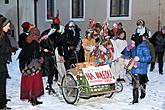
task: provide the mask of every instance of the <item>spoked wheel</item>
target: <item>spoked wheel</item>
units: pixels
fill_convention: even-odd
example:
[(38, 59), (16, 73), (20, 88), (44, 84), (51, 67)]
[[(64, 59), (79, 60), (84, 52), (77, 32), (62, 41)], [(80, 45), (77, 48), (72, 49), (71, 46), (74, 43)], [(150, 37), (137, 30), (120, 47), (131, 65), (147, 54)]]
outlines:
[(111, 90), (113, 90), (111, 91), (106, 95), (107, 98), (111, 98), (114, 94), (114, 92), (112, 92), (114, 89), (115, 91), (115, 84), (111, 84), (110, 86)]
[(122, 92), (123, 90), (123, 85), (120, 81), (116, 81), (115, 84), (115, 88), (116, 92)]
[(73, 76), (74, 75), (70, 74), (67, 73), (62, 79), (62, 84), (61, 82), (62, 90), (62, 94), (66, 102), (70, 104), (73, 104), (77, 101), (79, 92), (77, 84), (77, 82)]

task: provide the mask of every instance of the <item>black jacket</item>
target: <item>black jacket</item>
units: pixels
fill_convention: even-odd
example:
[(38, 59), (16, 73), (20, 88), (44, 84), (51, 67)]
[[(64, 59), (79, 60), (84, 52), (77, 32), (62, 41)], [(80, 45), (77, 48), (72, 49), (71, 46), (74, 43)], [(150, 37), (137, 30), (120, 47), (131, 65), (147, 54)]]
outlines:
[(2, 34), (4, 35), (0, 40), (0, 64), (4, 63), (2, 64), (7, 63), (7, 59), (8, 61), (11, 57), (11, 47), (10, 42), (8, 38), (7, 33)]
[(153, 45), (155, 49), (155, 52), (164, 52), (165, 50), (165, 34), (163, 34), (159, 31), (157, 31), (157, 33), (156, 31), (150, 39), (149, 38), (150, 41)]
[[(55, 52), (54, 51), (57, 47), (58, 53), (60, 56), (63, 56), (62, 44), (61, 39), (61, 34), (58, 32), (56, 31), (47, 37), (50, 37), (47, 39), (45, 39), (40, 42), (40, 45), (43, 51), (43, 49), (47, 49), (51, 52)], [(50, 29), (46, 30), (40, 35), (43, 36), (49, 33)]]
[(27, 36), (28, 36), (27, 33), (24, 32), (19, 35), (18, 44), (21, 49), (25, 44)]

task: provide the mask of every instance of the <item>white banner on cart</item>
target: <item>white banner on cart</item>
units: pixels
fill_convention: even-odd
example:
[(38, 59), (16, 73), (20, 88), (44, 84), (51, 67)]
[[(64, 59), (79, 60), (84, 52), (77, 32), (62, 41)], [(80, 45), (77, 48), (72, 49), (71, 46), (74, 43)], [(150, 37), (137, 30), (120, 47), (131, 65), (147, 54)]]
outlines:
[(112, 73), (110, 68), (109, 65), (106, 65), (102, 66), (94, 67), (86, 68), (82, 68), (82, 70), (89, 84), (89, 86), (97, 85), (106, 84), (115, 83), (115, 78)]

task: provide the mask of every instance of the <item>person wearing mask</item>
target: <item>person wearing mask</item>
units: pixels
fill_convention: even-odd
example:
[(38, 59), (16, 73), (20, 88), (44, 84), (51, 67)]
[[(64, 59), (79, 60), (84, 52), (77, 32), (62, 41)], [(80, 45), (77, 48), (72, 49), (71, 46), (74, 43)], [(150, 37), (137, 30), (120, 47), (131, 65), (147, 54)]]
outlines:
[(44, 31), (41, 35), (42, 36), (40, 40), (40, 44), (42, 55), (44, 59), (44, 64), (42, 68), (45, 73), (44, 74), (48, 76), (48, 87), (47, 85), (46, 90), (48, 90), (48, 93), (51, 94), (55, 94), (55, 90), (52, 88), (53, 80), (54, 75), (55, 77), (55, 81), (58, 81), (58, 75), (59, 75), (58, 71), (56, 67), (57, 67), (55, 55), (55, 49), (59, 50), (58, 51), (59, 56), (60, 54), (60, 58), (59, 58), (61, 62), (64, 62), (63, 55), (61, 39), (61, 34), (59, 32), (59, 28), (60, 30), (59, 24), (55, 23), (52, 23), (51, 25), (51, 29), (48, 29)]
[[(155, 59), (157, 57), (158, 58), (158, 62), (159, 74), (163, 74), (163, 58), (165, 50), (165, 27), (164, 25), (161, 29), (161, 31), (159, 31), (155, 32), (151, 38), (149, 39), (152, 44), (153, 44), (155, 51)], [(151, 64), (150, 71), (153, 71), (155, 67), (155, 62), (152, 62)]]
[(124, 49), (123, 54), (123, 55), (128, 56), (132, 58), (134, 62), (134, 64), (130, 72), (131, 76), (132, 76), (133, 90), (133, 99), (132, 104), (137, 103), (138, 103), (139, 95), (139, 89), (141, 89), (141, 93), (140, 98), (143, 99), (145, 97), (146, 93), (146, 84), (148, 80), (147, 74), (149, 62), (150, 62), (151, 58), (150, 52), (146, 42), (143, 40), (143, 36), (140, 36), (136, 34), (134, 35), (133, 35), (131, 39), (131, 43)]
[(139, 33), (139, 35), (142, 35), (146, 37), (146, 38), (150, 38), (151, 36), (151, 32), (145, 25), (145, 21), (141, 19), (139, 19), (136, 23), (137, 27), (135, 31), (135, 35), (137, 33)]
[(5, 105), (7, 104), (6, 91), (6, 80), (8, 72), (7, 67), (7, 65), (5, 64), (9, 63), (10, 57), (11, 59), (11, 48), (10, 43), (8, 38), (7, 33), (10, 28), (10, 21), (6, 18), (2, 16), (1, 18), (0, 16), (0, 109), (9, 110), (12, 108), (9, 108)]
[(65, 62), (64, 62), (66, 70), (71, 68), (70, 67), (70, 66), (76, 63), (84, 62), (85, 61), (84, 54), (84, 50), (82, 46), (82, 42), (80, 34), (81, 29), (76, 24), (74, 21), (70, 21), (66, 24), (64, 33), (62, 35), (62, 41), (64, 54), (64, 58)]

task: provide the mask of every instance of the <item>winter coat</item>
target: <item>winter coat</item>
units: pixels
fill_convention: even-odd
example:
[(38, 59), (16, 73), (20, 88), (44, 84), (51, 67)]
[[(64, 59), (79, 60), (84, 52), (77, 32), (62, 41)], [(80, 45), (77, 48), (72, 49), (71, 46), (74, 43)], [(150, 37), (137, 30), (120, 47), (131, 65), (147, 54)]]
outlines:
[(22, 32), (24, 33), (22, 33), (19, 35), (18, 44), (21, 49), (24, 45), (25, 45), (27, 36), (28, 36), (28, 33)]
[(165, 50), (165, 34), (163, 34), (159, 31), (155, 32), (153, 36), (151, 36), (153, 37), (149, 39), (153, 45), (155, 49), (155, 52), (164, 52)]
[(132, 48), (129, 52), (125, 47), (125, 50), (123, 52), (125, 56), (128, 56), (132, 58), (135, 58), (135, 56), (138, 56), (140, 60), (138, 62), (137, 67), (133, 67), (131, 70), (131, 73), (134, 74), (147, 74), (148, 66), (151, 59), (150, 51), (147, 45), (146, 41), (144, 41), (136, 47)]
[(65, 27), (65, 30), (63, 34), (62, 35), (62, 41), (64, 54), (64, 58), (65, 60), (69, 60), (69, 49), (67, 48), (73, 48), (73, 50), (76, 50), (77, 47), (80, 47), (78, 46), (81, 41), (80, 30), (77, 26), (77, 28), (75, 28), (75, 32), (73, 32), (73, 31), (68, 29), (66, 25)]
[[(2, 34), (5, 35), (1, 38), (3, 39), (0, 39), (0, 65), (2, 65), (6, 64), (9, 59), (10, 61), (11, 55), (11, 47), (10, 42), (8, 38), (7, 33)], [(2, 69), (2, 67), (0, 71), (4, 70)]]

